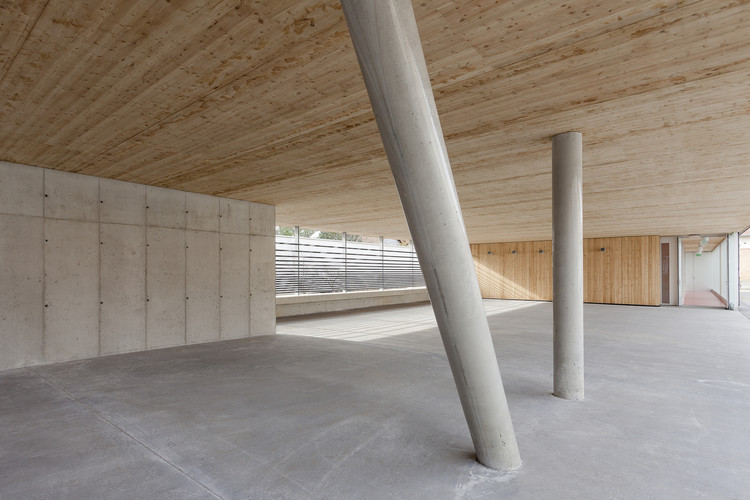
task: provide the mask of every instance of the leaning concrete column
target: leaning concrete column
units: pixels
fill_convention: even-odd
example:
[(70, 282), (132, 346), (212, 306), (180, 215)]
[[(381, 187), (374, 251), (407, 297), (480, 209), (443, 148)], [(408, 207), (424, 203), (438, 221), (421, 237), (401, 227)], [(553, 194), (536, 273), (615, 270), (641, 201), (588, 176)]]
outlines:
[(342, 0), (346, 19), (408, 224), (414, 242), (438, 324), (479, 461), (489, 468), (508, 470), (520, 467), (521, 461), (476, 276), (451, 170), (425, 64), (410, 0)]
[(584, 398), (584, 346), (583, 323), (583, 244), (582, 221), (582, 137), (580, 132), (568, 132), (554, 136), (552, 140), (553, 240), (553, 333), (554, 355), (554, 395), (568, 400), (580, 400)]

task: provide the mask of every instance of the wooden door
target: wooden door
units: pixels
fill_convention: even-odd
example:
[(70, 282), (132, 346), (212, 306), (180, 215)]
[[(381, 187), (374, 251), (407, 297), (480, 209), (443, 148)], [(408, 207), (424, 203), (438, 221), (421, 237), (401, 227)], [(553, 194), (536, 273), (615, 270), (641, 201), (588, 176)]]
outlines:
[(670, 243), (661, 243), (661, 282), (662, 296), (661, 303), (670, 304), (670, 286), (669, 257)]

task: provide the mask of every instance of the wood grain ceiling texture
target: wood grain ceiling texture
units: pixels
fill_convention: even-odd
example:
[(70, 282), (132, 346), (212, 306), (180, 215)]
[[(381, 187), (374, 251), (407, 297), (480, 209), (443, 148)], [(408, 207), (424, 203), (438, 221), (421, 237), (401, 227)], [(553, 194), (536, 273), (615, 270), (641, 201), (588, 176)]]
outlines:
[[(140, 0), (31, 0), (0, 2), (0, 159), (9, 161), (210, 194), (275, 204), (278, 223), (408, 238), (403, 216), (338, 1)], [(551, 238), (551, 135), (579, 129), (584, 137), (584, 236), (715, 234), (742, 229), (750, 223), (746, 186), (750, 153), (750, 7), (747, 2), (697, 1), (449, 1), (413, 3), (471, 242), (529, 241)]]

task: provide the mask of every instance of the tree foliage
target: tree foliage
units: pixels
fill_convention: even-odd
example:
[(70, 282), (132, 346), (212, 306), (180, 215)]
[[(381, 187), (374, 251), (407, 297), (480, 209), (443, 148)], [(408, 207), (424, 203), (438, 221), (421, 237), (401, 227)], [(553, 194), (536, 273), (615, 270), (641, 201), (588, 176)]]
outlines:
[[(276, 226), (276, 234), (283, 236), (294, 236), (294, 228), (292, 227)], [(309, 238), (313, 238), (317, 231), (310, 229), (306, 229), (300, 228), (300, 237)]]
[[(327, 231), (316, 231), (318, 230), (300, 228), (300, 237), (305, 238), (335, 240), (341, 240), (344, 233)], [(294, 228), (292, 227), (276, 226), (276, 234), (282, 236), (294, 236)], [(363, 241), (362, 236), (358, 235), (346, 234), (346, 241), (359, 242)]]

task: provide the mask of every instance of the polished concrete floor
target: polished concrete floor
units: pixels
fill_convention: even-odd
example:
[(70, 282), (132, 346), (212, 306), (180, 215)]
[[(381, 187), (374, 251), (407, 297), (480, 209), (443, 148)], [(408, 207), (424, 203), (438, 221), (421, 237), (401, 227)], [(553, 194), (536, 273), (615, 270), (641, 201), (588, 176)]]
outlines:
[(716, 499), (747, 498), (750, 491), (750, 321), (736, 311), (692, 308), (586, 305), (586, 401), (574, 403), (551, 397), (551, 303), (485, 301), (525, 466), (507, 475), (485, 469), (473, 460), (472, 446), (429, 305), (280, 321), (279, 335), (130, 354), (2, 372), (0, 376), (0, 499), (320, 498), (391, 499), (495, 498), (536, 499)]

